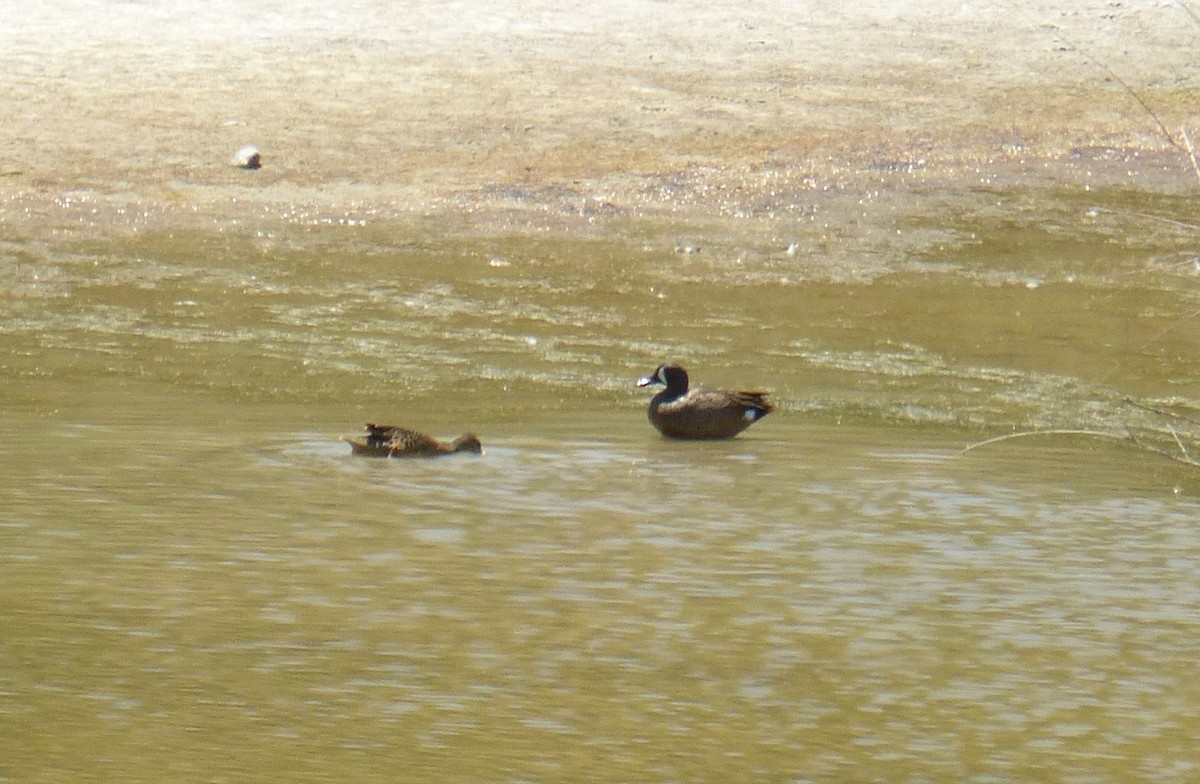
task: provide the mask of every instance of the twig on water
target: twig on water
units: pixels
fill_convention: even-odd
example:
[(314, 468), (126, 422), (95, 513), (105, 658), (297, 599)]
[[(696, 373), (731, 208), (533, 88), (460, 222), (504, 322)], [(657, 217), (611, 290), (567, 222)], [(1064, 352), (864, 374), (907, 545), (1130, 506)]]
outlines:
[(1200, 181), (1200, 162), (1197, 161), (1197, 157), (1191, 140), (1186, 127), (1181, 129), (1181, 135), (1185, 143), (1190, 162), (1197, 176)]
[(958, 452), (959, 456), (979, 448), (1011, 439), (1044, 435), (1077, 435), (1117, 442), (1159, 455), (1174, 462), (1195, 468), (1200, 468), (1200, 462), (1192, 457), (1172, 427), (1170, 430), (1180, 450), (1179, 454), (1168, 451), (1146, 441), (1133, 433), (1122, 435), (1107, 432), (1082, 429), (1059, 429), (1024, 431), (1002, 435), (969, 445)]
[(1080, 429), (1050, 429), (1046, 430), (1021, 431), (998, 436), (979, 442), (971, 444), (959, 451), (959, 456), (979, 448), (1012, 439), (1034, 436), (1049, 435), (1079, 435), (1123, 442), (1130, 442), (1132, 437), (1099, 431)]
[(1184, 458), (1189, 462), (1194, 462), (1189, 453), (1186, 447), (1180, 438), (1175, 428), (1168, 423), (1167, 427), (1170, 433)]
[[(1189, 314), (1179, 321), (1165, 328), (1139, 346), (1137, 350), (1143, 351), (1160, 340), (1168, 334), (1174, 331), (1186, 322), (1200, 314), (1200, 310)], [(1189, 420), (1195, 423), (1200, 424), (1194, 420)], [(1165, 412), (1156, 412), (1160, 414)]]
[[(1143, 440), (1136, 436), (1131, 434), (1130, 439), (1133, 444), (1139, 448), (1159, 455), (1168, 459), (1174, 462), (1196, 468), (1200, 468), (1200, 462), (1192, 458), (1176, 434), (1176, 442), (1181, 451), (1181, 454), (1176, 454), (1160, 448)], [(1174, 435), (1174, 429), (1172, 428), (1172, 432)]]
[(1200, 420), (1181, 414), (1157, 407), (1138, 402), (1128, 397), (1124, 397), (1123, 402), (1136, 408), (1168, 418), (1187, 422), (1193, 424), (1200, 425)]
[(1121, 216), (1131, 216), (1144, 219), (1157, 221), (1177, 227), (1189, 230), (1195, 230), (1200, 229), (1200, 224), (1134, 210), (1117, 209), (1100, 207), (1090, 207), (1088, 208), (1098, 214), (1107, 214)]

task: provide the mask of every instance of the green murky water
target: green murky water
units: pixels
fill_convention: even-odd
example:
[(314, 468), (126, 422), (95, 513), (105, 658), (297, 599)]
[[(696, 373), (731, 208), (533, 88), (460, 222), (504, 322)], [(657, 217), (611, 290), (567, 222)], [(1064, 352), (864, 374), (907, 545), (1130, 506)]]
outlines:
[[(0, 423), (0, 608), (0, 781), (1179, 781), (1197, 775), (1195, 641), (1200, 634), (1200, 513), (1194, 469), (1091, 437), (1015, 439), (958, 456), (963, 445), (1016, 429), (1163, 430), (1162, 418), (1126, 400), (1192, 415), (1199, 395), (1195, 237), (1185, 198), (1000, 189), (921, 195), (861, 230), (770, 219), (703, 228), (626, 221), (590, 238), (471, 236), (408, 224), (305, 226), (8, 239), (0, 256)], [(683, 361), (703, 383), (772, 388), (781, 409), (731, 443), (665, 443), (649, 427), (635, 379), (666, 358)], [(338, 438), (382, 419), (449, 436), (471, 428), (485, 441), (485, 455), (424, 462), (355, 460)], [(1196, 427), (1182, 418), (1172, 423), (1187, 445)]]

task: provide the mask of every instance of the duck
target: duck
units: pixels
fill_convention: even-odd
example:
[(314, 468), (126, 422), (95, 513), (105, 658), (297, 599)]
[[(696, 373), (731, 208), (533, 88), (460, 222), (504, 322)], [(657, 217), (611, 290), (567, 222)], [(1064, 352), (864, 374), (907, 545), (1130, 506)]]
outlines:
[(426, 434), (403, 427), (367, 423), (367, 437), (344, 438), (351, 446), (353, 455), (376, 457), (431, 457), (463, 452), (479, 454), (483, 452), (481, 443), (474, 433), (466, 433), (448, 443), (442, 442)]
[(700, 387), (690, 388), (688, 372), (680, 365), (666, 364), (658, 367), (653, 374), (638, 380), (638, 387), (661, 385), (666, 388), (654, 395), (649, 405), (648, 416), (653, 426), (665, 437), (677, 439), (710, 440), (732, 438), (775, 409), (764, 391), (728, 391)]

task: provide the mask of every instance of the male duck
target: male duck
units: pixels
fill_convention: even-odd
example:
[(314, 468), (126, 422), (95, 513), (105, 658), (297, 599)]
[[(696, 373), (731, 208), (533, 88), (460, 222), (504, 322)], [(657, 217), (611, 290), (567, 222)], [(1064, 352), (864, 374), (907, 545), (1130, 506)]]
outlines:
[(378, 425), (369, 422), (366, 426), (368, 432), (365, 438), (345, 438), (351, 445), (353, 454), (374, 457), (427, 457), (445, 455), (460, 452), (482, 453), (482, 446), (478, 438), (472, 433), (466, 433), (447, 444), (427, 435), (410, 429), (388, 425)]
[(660, 365), (652, 375), (639, 380), (638, 386), (663, 385), (665, 389), (657, 393), (650, 402), (648, 414), (651, 423), (666, 437), (681, 439), (726, 439), (734, 437), (774, 409), (765, 392), (747, 391), (727, 391), (697, 387), (689, 390), (689, 378), (684, 368), (676, 365)]

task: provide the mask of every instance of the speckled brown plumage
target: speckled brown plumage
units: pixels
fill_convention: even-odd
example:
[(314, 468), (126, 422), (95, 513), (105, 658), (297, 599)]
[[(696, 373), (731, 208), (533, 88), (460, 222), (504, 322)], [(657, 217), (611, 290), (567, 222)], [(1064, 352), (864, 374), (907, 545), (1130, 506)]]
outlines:
[(368, 423), (366, 427), (368, 432), (365, 438), (347, 438), (355, 455), (378, 457), (430, 457), (462, 452), (482, 453), (482, 447), (477, 437), (471, 433), (466, 433), (448, 444), (420, 432), (401, 427)]

